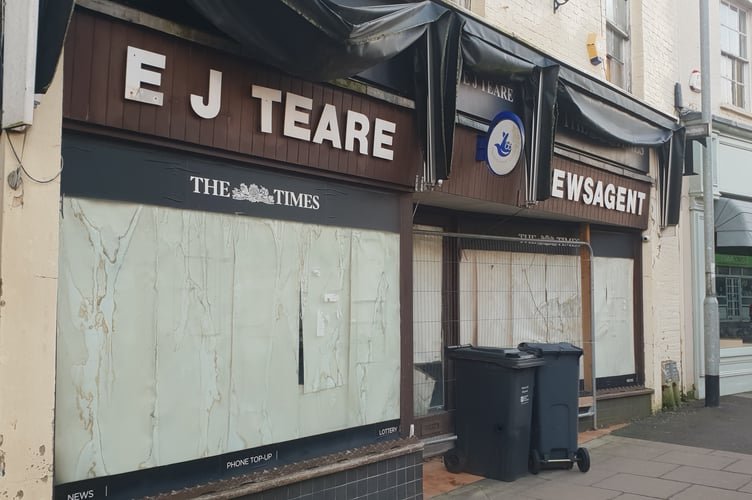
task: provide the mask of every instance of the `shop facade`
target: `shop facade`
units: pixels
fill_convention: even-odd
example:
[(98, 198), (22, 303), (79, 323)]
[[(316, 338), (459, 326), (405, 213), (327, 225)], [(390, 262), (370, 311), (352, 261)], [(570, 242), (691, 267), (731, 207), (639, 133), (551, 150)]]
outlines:
[[(315, 493), (351, 496), (380, 492), (406, 498), (421, 493), (421, 444), (417, 439), (452, 433), (453, 379), (445, 348), (460, 343), (509, 347), (524, 341), (570, 341), (586, 348), (580, 380), (584, 409), (599, 407), (598, 426), (651, 412), (660, 396), (652, 353), (645, 352), (654, 328), (646, 326), (644, 236), (677, 223), (682, 159), (675, 120), (454, 10), (431, 2), (341, 11), (337, 15), (374, 18), (358, 43), (329, 44), (331, 12), (301, 1), (306, 16), (277, 3), (261, 18), (249, 7), (229, 14), (220, 3), (191, 0), (191, 5), (225, 35), (214, 39), (138, 12), (86, 2), (75, 11), (65, 48), (59, 266), (55, 426), (55, 487), (57, 497), (138, 496), (216, 483), (248, 495), (277, 487), (284, 496)], [(309, 58), (298, 49), (303, 42), (323, 49)]]
[[(412, 110), (336, 87), (299, 80), (245, 59), (81, 8), (74, 15), (66, 46), (62, 147), (66, 165), (61, 186), (56, 405), (55, 488), (57, 497), (144, 496), (285, 466), (349, 450), (369, 448), (371, 458), (302, 480), (289, 472), (280, 481), (332, 493), (375, 489), (397, 495), (419, 489), (420, 446), (400, 440), (401, 320), (402, 262), (410, 257), (400, 235), (410, 228), (412, 188), (420, 159)], [(386, 474), (387, 469), (409, 471), (409, 475)]]
[[(539, 175), (547, 182), (548, 198), (535, 200), (536, 187), (524, 149), (512, 163), (499, 168), (484, 158), (488, 138), (493, 139), (499, 116), (517, 115), (522, 129), (528, 127), (521, 104), (513, 97), (523, 95), (514, 79), (490, 80), (464, 74), (458, 93), (458, 116), (451, 177), (439, 186), (416, 194), (413, 266), (413, 298), (414, 402), (417, 434), (438, 441), (453, 430), (454, 378), (452, 363), (446, 359), (446, 346), (470, 344), (510, 348), (524, 342), (570, 342), (585, 348), (580, 371), (580, 410), (583, 426), (608, 425), (652, 413), (662, 382), (652, 371), (653, 353), (646, 350), (645, 292), (644, 248), (659, 229), (659, 220), (677, 220), (679, 192), (670, 188), (665, 162), (661, 168), (661, 146), (642, 144), (618, 144), (594, 133), (587, 122), (573, 118), (561, 101), (550, 171)], [(604, 100), (603, 117), (618, 122), (622, 108)], [(645, 116), (643, 126), (647, 129), (657, 126)]]
[[(720, 347), (719, 374), (721, 395), (752, 391), (752, 332), (750, 320), (752, 301), (752, 261), (752, 191), (749, 187), (750, 177), (746, 167), (752, 155), (752, 145), (749, 128), (737, 122), (718, 116), (713, 116), (713, 137), (709, 142), (711, 148), (714, 174), (715, 258), (715, 283), (718, 302)], [(702, 306), (704, 293), (703, 199), (701, 181), (692, 179), (689, 192), (692, 203), (690, 207), (691, 237), (695, 256), (692, 260), (694, 281), (692, 300), (694, 304), (694, 353), (695, 375), (699, 396), (704, 397), (705, 350), (703, 332)], [(694, 148), (694, 165), (702, 165), (701, 145), (697, 144)]]

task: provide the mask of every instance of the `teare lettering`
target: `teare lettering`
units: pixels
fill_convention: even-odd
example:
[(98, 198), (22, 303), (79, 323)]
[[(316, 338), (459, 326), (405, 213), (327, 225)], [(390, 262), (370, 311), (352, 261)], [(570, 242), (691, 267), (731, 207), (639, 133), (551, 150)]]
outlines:
[[(374, 119), (352, 110), (344, 110), (344, 134), (339, 120), (342, 116), (334, 104), (325, 103), (317, 122), (312, 124), (312, 114), (315, 102), (310, 98), (293, 93), (257, 85), (251, 85), (251, 98), (260, 103), (259, 123), (261, 132), (271, 134), (274, 129), (272, 108), (277, 104), (283, 105), (282, 132), (284, 136), (318, 144), (328, 142), (333, 148), (356, 152), (391, 161), (394, 155), (393, 148), (396, 132), (396, 123), (379, 118)], [(167, 69), (166, 55), (128, 46), (125, 76), (125, 99), (157, 106), (163, 106), (164, 94), (161, 90), (161, 70)], [(189, 103), (194, 113), (204, 119), (215, 119), (221, 111), (223, 79), (221, 71), (210, 69), (208, 76), (208, 96), (190, 94)], [(484, 91), (508, 100), (512, 100), (512, 89), (494, 84), (487, 87)]]
[[(256, 85), (251, 85), (251, 97), (260, 101), (260, 130), (264, 133), (273, 133), (274, 128), (272, 112), (275, 104), (283, 104), (283, 135), (299, 140), (321, 144), (328, 141), (333, 148), (339, 149), (343, 148), (340, 126), (337, 109), (334, 105), (326, 103), (316, 125), (310, 122), (314, 103), (312, 99), (289, 92), (284, 94), (279, 90)], [(348, 109), (345, 114), (344, 149), (348, 151), (356, 151), (364, 155), (370, 154), (375, 157), (389, 160), (393, 160), (393, 141), (396, 130), (396, 123), (377, 118), (372, 122), (367, 115)], [(373, 136), (369, 145), (369, 135)]]

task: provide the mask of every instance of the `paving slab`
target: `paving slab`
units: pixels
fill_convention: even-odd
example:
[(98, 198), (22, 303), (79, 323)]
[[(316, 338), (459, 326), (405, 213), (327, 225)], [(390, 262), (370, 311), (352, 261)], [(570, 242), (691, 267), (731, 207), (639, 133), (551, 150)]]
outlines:
[(620, 473), (613, 476), (593, 485), (596, 487), (640, 495), (658, 498), (667, 499), (691, 486), (689, 483), (629, 474), (624, 474)]
[(658, 414), (633, 421), (627, 426), (614, 431), (612, 435), (641, 439), (656, 442), (666, 442), (714, 450), (722, 450), (749, 454), (752, 449), (752, 432), (740, 432), (749, 428), (749, 415), (752, 415), (752, 392), (729, 396), (721, 396), (719, 407), (704, 407), (704, 400), (697, 400), (683, 405), (676, 410), (659, 412)]
[(737, 491), (723, 490), (706, 486), (694, 485), (671, 498), (671, 500), (752, 500), (752, 494)]
[(707, 469), (698, 467), (680, 466), (680, 467), (662, 476), (662, 478), (672, 480), (686, 482), (699, 485), (710, 486), (717, 488), (731, 490), (737, 490), (752, 481), (752, 476), (738, 473)]
[(752, 457), (748, 458), (740, 459), (733, 463), (723, 469), (724, 471), (735, 472), (745, 474), (752, 475)]
[(694, 452), (671, 451), (653, 458), (652, 461), (657, 462), (661, 462), (679, 465), (684, 465), (693, 466), (706, 469), (720, 470), (728, 466), (737, 461), (733, 458), (714, 455), (707, 452), (701, 454)]

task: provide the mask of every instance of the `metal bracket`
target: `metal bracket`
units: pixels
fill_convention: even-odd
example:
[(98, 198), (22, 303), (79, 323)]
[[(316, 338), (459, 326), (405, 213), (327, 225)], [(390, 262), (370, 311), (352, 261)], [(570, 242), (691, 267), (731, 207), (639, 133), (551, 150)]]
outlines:
[(568, 3), (569, 0), (553, 0), (553, 10), (555, 14), (557, 10), (557, 9), (567, 3)]

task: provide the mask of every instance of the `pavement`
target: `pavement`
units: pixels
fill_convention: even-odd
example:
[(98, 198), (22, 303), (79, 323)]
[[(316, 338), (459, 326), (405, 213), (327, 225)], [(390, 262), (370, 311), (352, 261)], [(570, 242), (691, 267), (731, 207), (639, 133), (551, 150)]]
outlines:
[(721, 397), (719, 408), (706, 408), (703, 401), (694, 401), (672, 411), (666, 411), (620, 426), (579, 434), (579, 442), (590, 451), (591, 467), (587, 473), (581, 473), (576, 466), (571, 470), (543, 470), (537, 475), (529, 474), (512, 482), (502, 482), (468, 474), (451, 474), (444, 469), (439, 457), (424, 463), (424, 498), (443, 499), (554, 500), (637, 500), (641, 499), (704, 500), (752, 500), (752, 392)]

